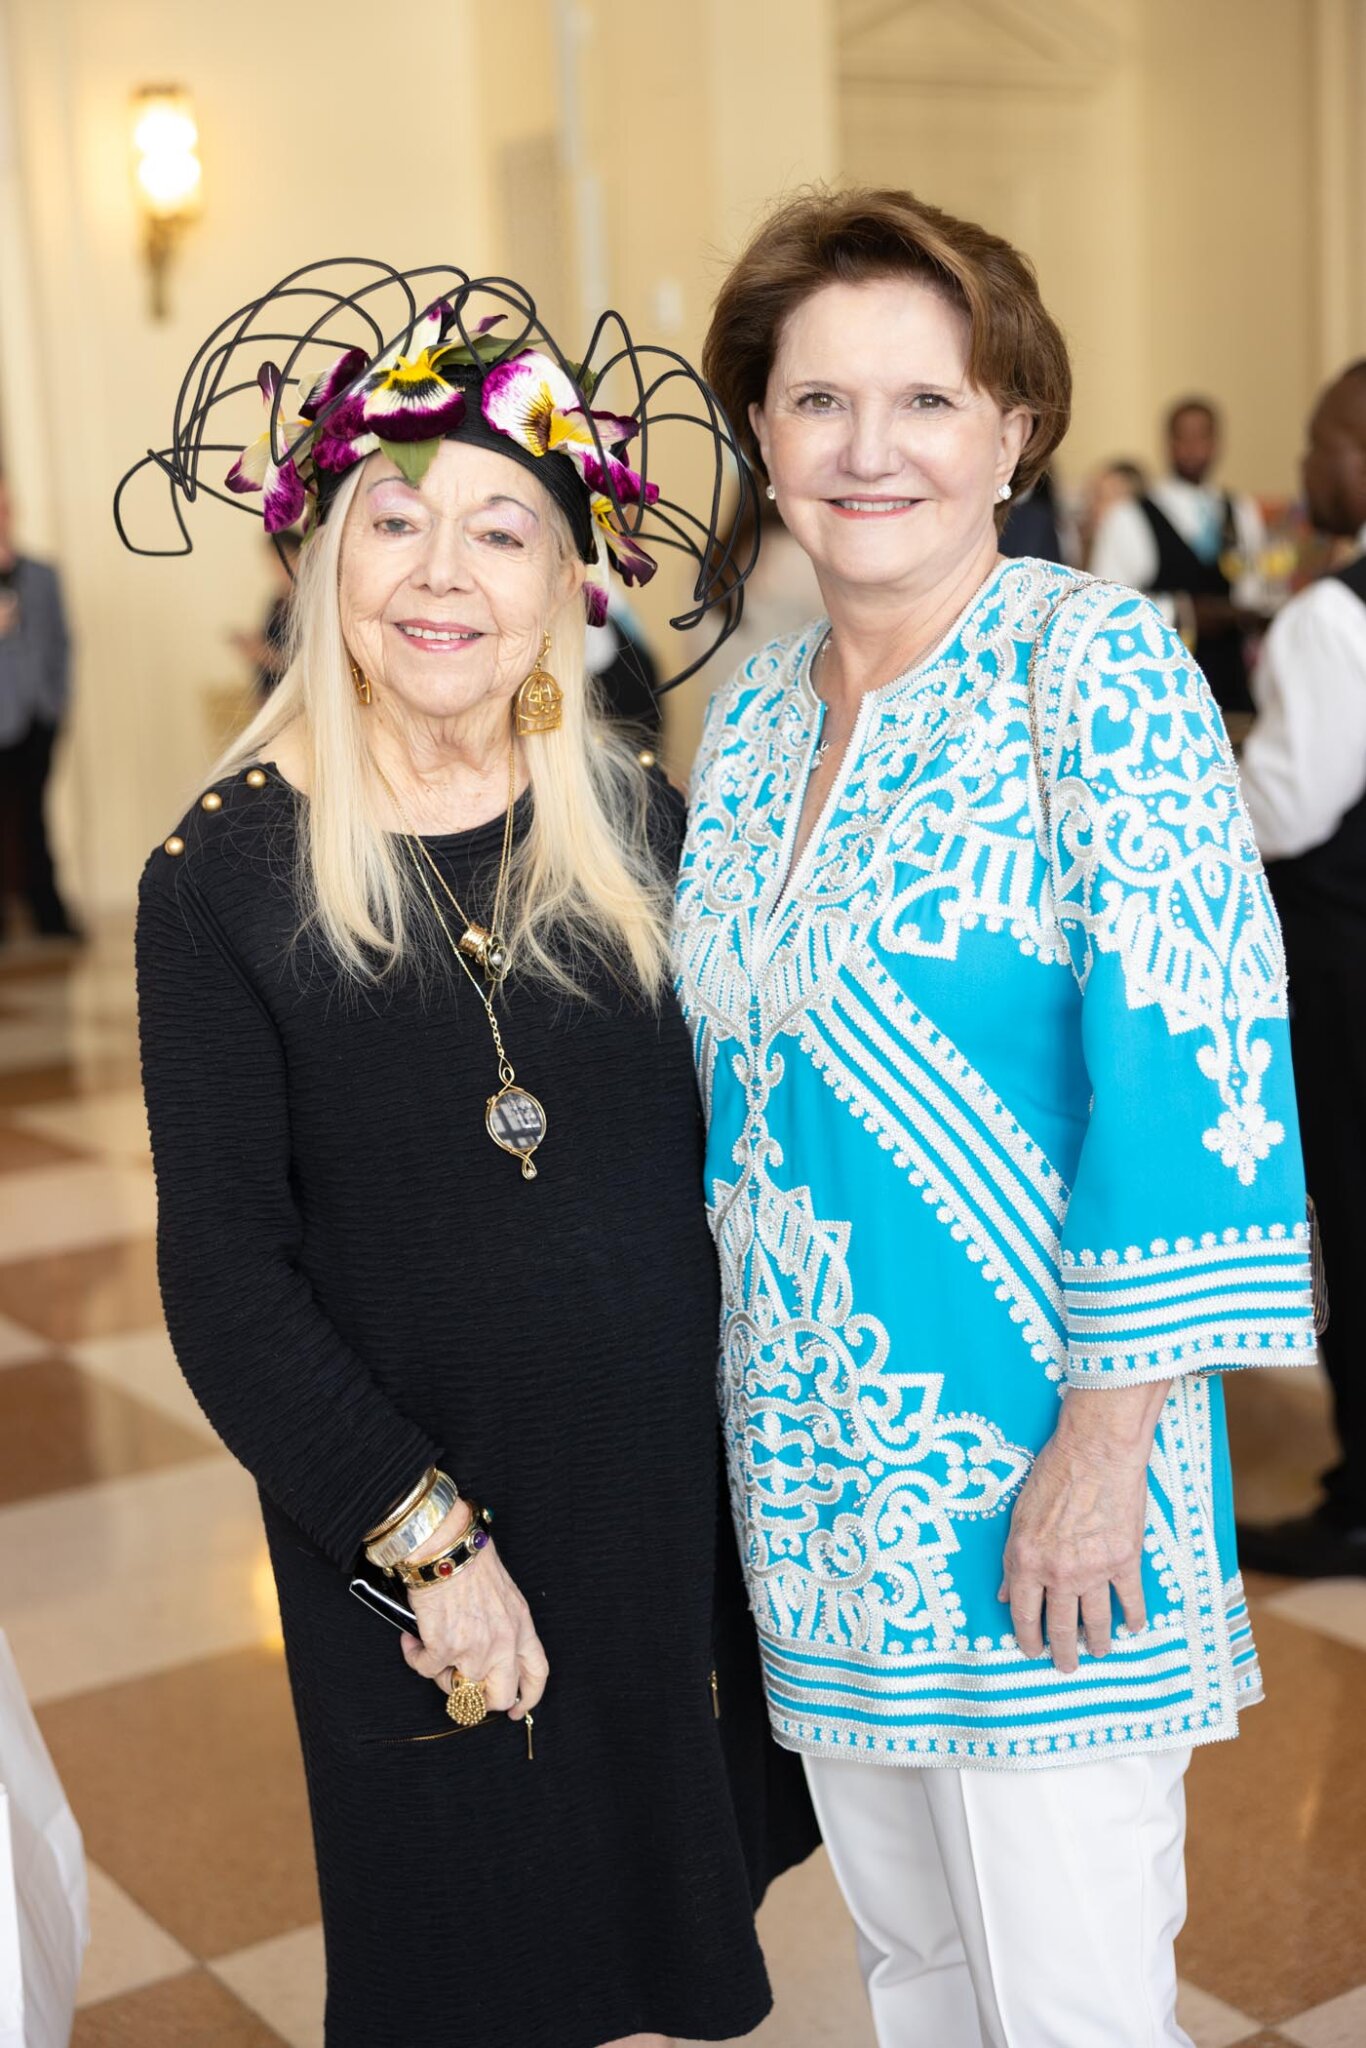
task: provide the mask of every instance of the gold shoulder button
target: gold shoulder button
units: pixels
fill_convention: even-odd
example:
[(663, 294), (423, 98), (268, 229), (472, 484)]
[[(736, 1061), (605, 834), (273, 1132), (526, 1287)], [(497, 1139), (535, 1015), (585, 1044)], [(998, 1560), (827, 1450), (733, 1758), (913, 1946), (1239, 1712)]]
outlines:
[(180, 836), (174, 835), (164, 840), (163, 849), (166, 854), (173, 857), (183, 855), (185, 848), (185, 842)]
[(250, 788), (258, 790), (266, 786), (268, 778), (264, 770), (258, 767), (246, 772), (245, 781)]
[(222, 808), (223, 799), (220, 793), (211, 790), (200, 799), (200, 806), (203, 811), (210, 813), (216, 812)]

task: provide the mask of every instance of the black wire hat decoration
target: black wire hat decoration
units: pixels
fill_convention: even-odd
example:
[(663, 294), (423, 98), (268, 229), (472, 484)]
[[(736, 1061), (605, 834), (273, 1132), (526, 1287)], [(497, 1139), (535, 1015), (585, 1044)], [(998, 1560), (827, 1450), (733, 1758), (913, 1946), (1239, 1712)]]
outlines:
[[(345, 258), (304, 265), (221, 322), (196, 353), (177, 394), (169, 447), (149, 451), (120, 479), (112, 507), (120, 540), (140, 556), (180, 556), (194, 549), (185, 513), (201, 495), (253, 512), (258, 493), (268, 535), (323, 520), (345, 474), (379, 449), (416, 485), (443, 438), (470, 441), (521, 462), (550, 490), (586, 563), (608, 557), (626, 584), (644, 583), (656, 570), (655, 549), (679, 552), (695, 565), (691, 605), (668, 623), (690, 633), (711, 613), (717, 629), (703, 650), (659, 687), (672, 688), (704, 666), (741, 620), (745, 582), (758, 559), (759, 526), (754, 476), (718, 400), (683, 355), (664, 346), (636, 344), (619, 312), (603, 312), (579, 361), (567, 359), (540, 318), (530, 293), (507, 277), (475, 278), (449, 264), (401, 271), (376, 260)], [(650, 480), (650, 442), (664, 427), (701, 430), (712, 452), (704, 515), (690, 509)], [(149, 470), (164, 478), (178, 542), (144, 546), (131, 533), (124, 497)], [(220, 438), (252, 391), (269, 408), (266, 430), (252, 443)], [(606, 617), (606, 594), (590, 581), (584, 593), (590, 623)], [(617, 396), (623, 411), (602, 410), (604, 389)], [(624, 458), (638, 436), (637, 469)]]

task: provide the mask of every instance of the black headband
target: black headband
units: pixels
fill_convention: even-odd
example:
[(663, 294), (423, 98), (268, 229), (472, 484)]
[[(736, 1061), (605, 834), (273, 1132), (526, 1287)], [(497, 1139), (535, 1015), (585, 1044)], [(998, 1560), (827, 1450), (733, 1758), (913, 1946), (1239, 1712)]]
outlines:
[[(468, 393), (464, 419), (444, 432), (440, 438), (482, 448), (518, 463), (544, 487), (566, 519), (577, 554), (588, 565), (597, 561), (599, 552), (593, 531), (589, 490), (571, 460), (557, 453), (537, 456), (489, 426), (480, 407), (479, 392), (482, 379), (474, 372), (459, 380)], [(346, 473), (319, 469), (317, 477), (318, 517), (324, 519)]]

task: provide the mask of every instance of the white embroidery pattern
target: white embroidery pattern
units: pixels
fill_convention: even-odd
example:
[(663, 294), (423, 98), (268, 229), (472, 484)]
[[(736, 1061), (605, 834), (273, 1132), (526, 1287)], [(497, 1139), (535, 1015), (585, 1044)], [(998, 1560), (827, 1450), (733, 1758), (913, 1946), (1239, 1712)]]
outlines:
[[(1202, 1141), (1247, 1186), (1286, 1133), (1260, 1100), (1271, 1049), (1257, 1025), (1286, 1015), (1284, 954), (1221, 723), (1197, 675), (1150, 605), (1061, 572), (1021, 565), (997, 586), (998, 603), (966, 621), (953, 655), (886, 696), (842, 792), (840, 811), (776, 913), (769, 900), (786, 841), (793, 766), (808, 750), (810, 713), (795, 684), (815, 635), (802, 635), (757, 657), (742, 677), (748, 704), (739, 719), (725, 720), (725, 693), (714, 706), (707, 770), (695, 794), (704, 811), (690, 880), (714, 915), (727, 909), (769, 924), (764, 995), (769, 1027), (813, 1001), (819, 980), (838, 972), (847, 936), (871, 915), (879, 950), (954, 958), (964, 930), (1002, 931), (1026, 956), (1071, 961), (1084, 988), (1098, 954), (1116, 957), (1130, 1008), (1156, 1006), (1172, 1036), (1190, 1034), (1199, 1071), (1216, 1087), (1221, 1107)], [(1019, 651), (1070, 579), (1078, 591), (1051, 634), (1049, 669), (1067, 678), (1048, 698), (1057, 895), (1040, 874), (1030, 770), (1029, 720)], [(691, 991), (730, 1015), (749, 987), (725, 988), (714, 964), (700, 964)], [(749, 803), (767, 773), (776, 787), (772, 805)]]
[(742, 1201), (739, 1187), (718, 1189), (719, 1229), (727, 1265), (748, 1264), (743, 1310), (729, 1309), (722, 1323), (723, 1420), (742, 1550), (761, 1624), (774, 1637), (878, 1654), (891, 1650), (906, 1631), (924, 1631), (938, 1649), (952, 1646), (965, 1624), (949, 1561), (958, 1547), (953, 1521), (1001, 1513), (1028, 1470), (1031, 1458), (981, 1415), (941, 1414), (942, 1374), (898, 1371), (890, 1359), (887, 1329), (873, 1316), (856, 1312), (847, 1258), (851, 1226), (816, 1219), (808, 1190), (778, 1188), (759, 1163), (750, 1169)]
[(1256, 1025), (1287, 1014), (1282, 946), (1222, 724), (1191, 662), (1149, 603), (1100, 586), (1060, 629), (1056, 656), (1072, 670), (1061, 735), (1054, 740), (1053, 817), (1059, 918), (1072, 940), (1080, 980), (1085, 987), (1098, 953), (1117, 957), (1131, 1009), (1157, 1005), (1171, 1035), (1195, 1034), (1198, 1070), (1217, 1088), (1223, 1108), (1202, 1141), (1247, 1186), (1285, 1133), (1283, 1124), (1268, 1117), (1259, 1096), (1272, 1051)]
[(1007, 1310), (1032, 1356), (1055, 1382), (1065, 1378), (1067, 1352), (1062, 1291), (1059, 1284), (1060, 1230), (1069, 1191), (1059, 1175), (971, 1065), (897, 988), (868, 949), (847, 957), (842, 982), (799, 1024), (800, 1043), (827, 1085), (902, 1170)]
[(1061, 1266), (1070, 1342), (1068, 1379), (1077, 1385), (1123, 1372), (1133, 1381), (1245, 1363), (1271, 1366), (1310, 1363), (1316, 1355), (1307, 1223), (1202, 1233), (1199, 1239), (1155, 1240), (1146, 1253), (1138, 1245), (1097, 1253), (1085, 1249)]

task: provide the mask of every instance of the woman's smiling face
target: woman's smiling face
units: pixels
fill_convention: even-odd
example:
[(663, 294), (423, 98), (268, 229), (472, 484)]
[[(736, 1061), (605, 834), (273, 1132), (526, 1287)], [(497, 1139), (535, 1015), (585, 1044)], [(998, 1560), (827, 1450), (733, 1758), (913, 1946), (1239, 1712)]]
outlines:
[(969, 331), (966, 316), (937, 290), (915, 279), (891, 278), (825, 286), (798, 305), (784, 325), (762, 406), (752, 408), (751, 419), (784, 521), (825, 578), (842, 587), (902, 586), (910, 590), (933, 584), (991, 541), (999, 487), (1009, 480), (1031, 431), (1030, 415), (1019, 409), (1007, 412), (968, 379)]
[(443, 439), (419, 486), (409, 485), (386, 455), (369, 456), (349, 510), (342, 541), (339, 581), (340, 620), (349, 654), (374, 682), (416, 716), (449, 720), (491, 700), (510, 699), (532, 668), (554, 615), (582, 581), (582, 567), (567, 547), (561, 519), (548, 494), (524, 465), (483, 448)]

